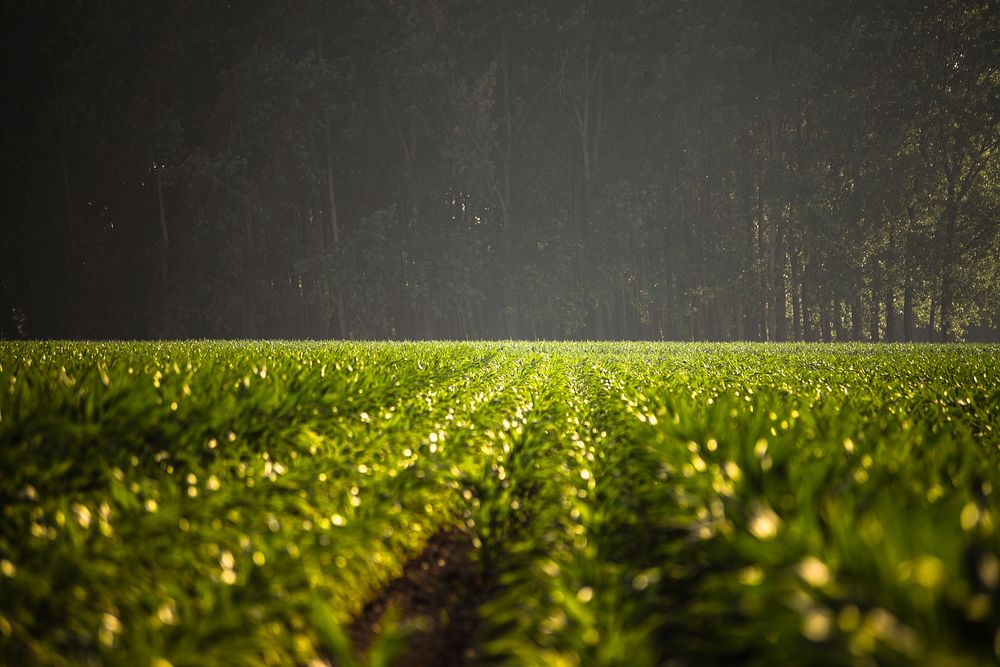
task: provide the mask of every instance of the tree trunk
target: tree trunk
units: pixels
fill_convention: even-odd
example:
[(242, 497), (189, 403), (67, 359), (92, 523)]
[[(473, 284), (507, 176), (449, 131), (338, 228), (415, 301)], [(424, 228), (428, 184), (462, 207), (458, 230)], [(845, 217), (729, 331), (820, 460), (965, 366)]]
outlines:
[[(328, 144), (326, 154), (326, 165), (329, 212), (329, 220), (332, 237), (333, 245), (335, 249), (339, 249), (340, 243), (338, 213), (334, 183), (333, 171), (332, 152)], [(329, 145), (329, 131), (327, 128), (327, 141)]]
[(798, 260), (794, 248), (789, 248), (792, 293), (793, 327), (793, 338), (797, 341), (803, 339), (802, 314), (802, 287), (800, 281), (800, 272), (798, 266)]
[[(326, 148), (326, 172), (327, 176), (328, 212), (330, 235), (333, 244), (332, 251), (339, 263), (340, 239), (337, 200), (334, 179), (332, 152), (330, 140), (329, 120), (325, 126)], [(348, 332), (346, 320), (344, 300), (344, 289), (343, 284), (334, 285), (335, 293), (339, 339), (348, 339)]]
[(880, 341), (880, 310), (879, 285), (877, 277), (873, 276), (870, 305), (871, 305), (870, 322), (870, 338), (873, 343)]
[(629, 324), (628, 301), (624, 285), (619, 290), (621, 320), (616, 328), (616, 332), (615, 337), (624, 340), (630, 339), (631, 335)]
[(913, 342), (914, 328), (913, 295), (912, 279), (908, 270), (906, 277), (904, 292), (903, 315), (904, 337), (905, 343)]
[(936, 334), (935, 317), (937, 306), (936, 300), (933, 293), (931, 297), (929, 316), (928, 342), (934, 342)]
[(854, 293), (850, 306), (851, 316), (851, 328), (852, 340), (856, 341), (860, 341), (862, 336), (862, 311), (861, 298), (859, 293)]
[(815, 340), (811, 310), (812, 296), (810, 290), (811, 286), (809, 279), (811, 272), (810, 264), (808, 260), (803, 268), (803, 279), (801, 288), (802, 296), (802, 337), (805, 342), (812, 342)]
[[(767, 231), (767, 251), (766, 298), (767, 303), (766, 340), (780, 340), (777, 336), (777, 280), (776, 275), (777, 247), (777, 229), (772, 216), (772, 223)], [(758, 204), (760, 223), (763, 227), (765, 220), (765, 209), (762, 199), (759, 199)]]
[(949, 186), (949, 202), (946, 208), (944, 237), (941, 249), (942, 258), (941, 265), (941, 298), (940, 335), (942, 343), (954, 340), (953, 323), (953, 244), (954, 232), (957, 215), (957, 204), (952, 200), (954, 196), (954, 188)]
[(774, 295), (774, 318), (776, 326), (776, 339), (780, 341), (787, 341), (787, 323), (786, 319), (787, 297), (787, 288), (785, 274), (786, 252), (784, 238), (784, 231), (781, 224), (782, 216), (779, 215), (775, 223), (776, 238), (775, 243), (776, 264), (774, 268), (775, 272)]
[(834, 297), (832, 308), (832, 313), (833, 327), (836, 341), (840, 342), (845, 339), (845, 331), (843, 327), (843, 311), (841, 301), (839, 297)]
[(820, 305), (821, 332), (822, 342), (831, 342), (831, 322), (830, 313), (831, 305), (830, 301), (824, 298), (819, 299)]
[(890, 285), (886, 290), (885, 302), (886, 306), (886, 325), (884, 337), (885, 342), (893, 343), (896, 339), (895, 334), (896, 318), (894, 296), (894, 290)]

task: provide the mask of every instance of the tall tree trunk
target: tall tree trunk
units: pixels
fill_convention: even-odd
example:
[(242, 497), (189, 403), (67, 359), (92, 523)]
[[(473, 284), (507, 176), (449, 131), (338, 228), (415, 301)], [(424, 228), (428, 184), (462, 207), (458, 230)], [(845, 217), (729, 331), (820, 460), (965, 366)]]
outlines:
[(953, 185), (949, 185), (949, 199), (945, 213), (944, 237), (941, 249), (941, 292), (940, 303), (941, 307), (940, 324), (940, 337), (942, 342), (948, 342), (954, 340), (953, 324), (953, 254), (954, 233), (957, 216), (957, 203), (953, 200), (955, 196)]
[(831, 303), (829, 299), (820, 297), (819, 301), (820, 305), (819, 309), (821, 321), (821, 332), (822, 342), (832, 342), (831, 321), (830, 311), (831, 309)]
[(928, 338), (928, 342), (934, 342), (937, 331), (935, 325), (935, 318), (937, 307), (936, 299), (933, 293), (932, 294), (930, 304), (929, 317)]
[(913, 292), (912, 279), (909, 271), (907, 271), (904, 290), (903, 316), (904, 336), (905, 343), (913, 342), (914, 334)]
[(832, 309), (832, 320), (835, 338), (839, 343), (845, 339), (845, 331), (843, 325), (843, 311), (841, 299), (836, 295), (833, 300)]
[(741, 301), (734, 292), (730, 292), (728, 299), (733, 309), (732, 314), (735, 326), (735, 339), (739, 341), (746, 341), (744, 314), (741, 307)]
[(873, 271), (870, 304), (871, 308), (870, 319), (870, 338), (873, 343), (880, 341), (880, 290), (881, 284), (879, 279), (877, 266)]
[[(336, 193), (334, 185), (331, 151), (328, 144), (327, 153), (327, 183), (330, 227), (333, 245), (332, 250), (338, 261), (340, 261), (340, 240)], [(338, 283), (335, 287), (338, 328), (339, 339), (348, 339), (348, 332), (346, 320), (344, 300), (344, 286)]]
[(605, 340), (607, 337), (607, 333), (605, 329), (605, 320), (603, 314), (603, 302), (596, 304), (592, 312), (592, 315), (594, 323), (594, 339), (599, 340)]
[(880, 301), (876, 292), (873, 291), (871, 301), (871, 308), (869, 326), (871, 343), (879, 342), (880, 338)]
[(798, 259), (794, 248), (790, 243), (789, 251), (791, 275), (793, 322), (793, 338), (797, 341), (803, 339), (802, 316), (802, 286), (800, 282), (800, 271), (798, 265)]
[[(773, 215), (769, 217), (771, 224), (767, 231), (766, 298), (766, 340), (777, 340), (777, 281), (776, 277), (777, 231)], [(759, 198), (758, 205), (761, 226), (763, 227), (767, 218), (763, 201)]]
[(896, 323), (895, 300), (894, 291), (891, 285), (886, 288), (885, 302), (886, 306), (886, 325), (884, 337), (885, 342), (891, 343), (896, 341), (895, 330)]
[[(334, 182), (333, 148), (331, 140), (330, 116), (324, 111), (324, 131), (328, 210), (329, 232), (324, 227), (324, 243), (328, 244), (332, 240), (332, 250), (338, 262), (340, 261), (339, 253), (340, 249), (340, 235), (336, 192)], [(339, 338), (343, 340), (348, 338), (344, 299), (344, 286), (338, 283), (335, 287), (335, 305)], [(317, 60), (322, 65), (324, 61), (323, 51), (322, 32), (317, 28)]]
[(947, 157), (942, 163), (947, 181), (947, 195), (943, 221), (944, 227), (941, 248), (940, 276), (941, 282), (941, 313), (940, 322), (942, 342), (955, 341), (954, 312), (954, 265), (957, 260), (955, 243), (956, 227), (961, 210), (971, 189), (988, 162), (991, 152), (1000, 144), (1000, 140), (993, 138), (991, 145), (984, 145), (980, 151), (978, 156), (969, 161), (963, 156), (955, 162)]
[(812, 272), (811, 263), (807, 260), (803, 268), (802, 293), (802, 336), (804, 341), (809, 342), (815, 341), (812, 317), (811, 306), (813, 301), (811, 292), (812, 286), (810, 279)]
[(327, 138), (326, 163), (327, 185), (329, 209), (329, 221), (334, 249), (339, 249), (340, 245), (340, 240), (338, 214), (336, 195), (334, 184), (334, 175), (333, 168), (332, 151), (329, 145), (329, 126), (327, 126), (326, 134)]
[(859, 293), (854, 292), (850, 306), (851, 318), (851, 336), (853, 341), (860, 341), (862, 337), (862, 310), (861, 297)]
[(783, 215), (779, 214), (774, 222), (775, 242), (774, 290), (773, 308), (774, 314), (776, 340), (783, 341), (787, 340), (787, 323), (786, 319), (787, 297), (787, 288), (785, 274), (786, 255), (783, 224), (782, 223)]
[(621, 318), (616, 329), (614, 337), (623, 340), (629, 339), (631, 335), (629, 324), (628, 301), (624, 285), (620, 288), (618, 296), (620, 301), (620, 308)]

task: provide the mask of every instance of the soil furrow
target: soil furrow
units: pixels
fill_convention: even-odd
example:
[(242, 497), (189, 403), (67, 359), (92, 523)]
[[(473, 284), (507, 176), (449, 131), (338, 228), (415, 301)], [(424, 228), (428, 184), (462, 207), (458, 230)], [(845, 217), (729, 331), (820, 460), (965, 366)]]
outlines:
[(474, 656), (471, 641), (477, 625), (477, 609), (486, 596), (480, 568), (472, 557), (473, 548), (466, 534), (453, 530), (437, 533), (430, 539), (422, 552), (405, 565), (403, 574), (388, 585), (377, 598), (369, 602), (349, 627), (349, 635), (358, 652), (367, 651), (383, 629), (383, 619), (391, 608), (397, 609), (399, 622), (415, 628), (406, 641), (406, 647), (398, 663), (408, 667), (465, 665)]

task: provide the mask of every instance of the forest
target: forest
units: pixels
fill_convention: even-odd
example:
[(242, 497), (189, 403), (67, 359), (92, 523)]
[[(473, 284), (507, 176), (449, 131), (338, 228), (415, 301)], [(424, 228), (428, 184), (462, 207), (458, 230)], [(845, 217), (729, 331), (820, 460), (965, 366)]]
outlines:
[(1000, 5), (989, 0), (670, 0), (302, 0), (286, 4), (259, 0), (7, 0), (0, 27), (5, 92), (0, 108), (4, 210), (0, 248), (0, 338), (577, 339), (823, 341), (950, 341), (997, 336), (1000, 300)]

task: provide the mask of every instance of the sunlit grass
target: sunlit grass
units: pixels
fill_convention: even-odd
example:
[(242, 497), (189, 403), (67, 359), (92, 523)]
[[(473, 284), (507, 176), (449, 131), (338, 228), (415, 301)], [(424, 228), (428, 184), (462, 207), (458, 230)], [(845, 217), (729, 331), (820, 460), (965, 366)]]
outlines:
[(493, 594), (482, 610), (475, 655), (509, 664), (654, 665), (674, 658), (686, 664), (929, 664), (946, 656), (955, 664), (991, 664), (1000, 644), (1000, 503), (1000, 367), (995, 347), (688, 345), (609, 343), (193, 343), (17, 343), (0, 346), (0, 655), (16, 664), (307, 664), (345, 653), (341, 628), (439, 531), (458, 528), (468, 533)]

